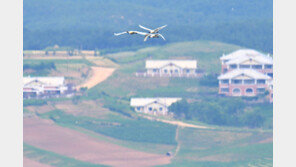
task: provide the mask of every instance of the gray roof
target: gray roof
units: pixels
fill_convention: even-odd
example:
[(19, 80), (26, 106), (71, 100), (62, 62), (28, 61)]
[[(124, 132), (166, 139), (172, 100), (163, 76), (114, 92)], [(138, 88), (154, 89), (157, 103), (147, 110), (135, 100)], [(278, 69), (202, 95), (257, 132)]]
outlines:
[(131, 106), (135, 107), (140, 106), (144, 106), (154, 102), (157, 102), (166, 106), (170, 106), (171, 104), (176, 102), (180, 100), (181, 100), (181, 98), (177, 98), (163, 97), (158, 97), (154, 98), (131, 98), (130, 103)]
[(267, 56), (265, 55), (264, 54), (252, 49), (241, 49), (239, 50), (238, 50), (226, 55), (222, 55), (224, 56), (220, 57), (220, 60), (229, 60), (238, 58), (242, 56), (252, 57), (261, 56)]
[(197, 68), (197, 61), (195, 60), (147, 60), (146, 63), (146, 68), (161, 68), (170, 64), (173, 64), (182, 68), (186, 68), (195, 69)]
[(37, 81), (49, 86), (59, 86), (64, 85), (64, 77), (23, 77), (23, 85), (26, 85), (34, 81)]
[(258, 62), (262, 64), (273, 64), (273, 59), (271, 57), (263, 55), (264, 56), (249, 56), (243, 55), (245, 56), (240, 56), (236, 58), (234, 58), (227, 62), (225, 63), (229, 65), (230, 64), (239, 64), (245, 61), (249, 60), (253, 60)]
[(252, 69), (236, 69), (234, 70), (233, 70), (224, 74), (223, 74), (218, 77), (219, 80), (224, 79), (231, 79), (238, 76), (243, 75), (249, 76), (250, 77), (254, 79), (265, 79), (269, 80), (272, 78), (270, 77), (269, 76)]

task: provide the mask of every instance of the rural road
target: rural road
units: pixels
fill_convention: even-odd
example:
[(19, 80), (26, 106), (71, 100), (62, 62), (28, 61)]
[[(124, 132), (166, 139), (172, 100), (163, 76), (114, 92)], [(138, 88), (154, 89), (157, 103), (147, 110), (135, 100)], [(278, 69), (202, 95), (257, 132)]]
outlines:
[(82, 87), (87, 87), (89, 89), (95, 86), (101, 82), (102, 82), (108, 78), (108, 77), (112, 75), (112, 74), (115, 70), (115, 68), (96, 67), (94, 66), (90, 68), (92, 69), (91, 73), (92, 73), (90, 78), (84, 83), (78, 86), (77, 85), (77, 90), (78, 90)]

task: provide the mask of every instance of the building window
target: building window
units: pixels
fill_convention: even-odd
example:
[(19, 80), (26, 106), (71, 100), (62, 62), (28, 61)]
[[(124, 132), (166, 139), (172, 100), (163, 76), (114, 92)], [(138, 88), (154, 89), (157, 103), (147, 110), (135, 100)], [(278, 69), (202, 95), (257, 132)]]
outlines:
[(228, 84), (229, 82), (229, 80), (228, 79), (225, 79), (221, 80), (221, 83), (224, 84)]
[(164, 71), (166, 74), (168, 72), (166, 68)]
[(273, 65), (265, 65), (265, 69), (272, 69)]
[(178, 71), (179, 70), (175, 69), (175, 73), (178, 73)]
[(271, 77), (272, 79), (273, 77), (273, 73), (268, 73), (267, 75)]
[(160, 106), (159, 111), (162, 111), (164, 109), (161, 107)]
[(141, 107), (137, 107), (136, 110), (139, 111), (140, 111)]
[(231, 83), (236, 84), (242, 84), (242, 80), (239, 80), (235, 79), (231, 81), (233, 82)]
[(221, 92), (229, 92), (229, 88), (221, 88)]
[(252, 68), (255, 69), (262, 69), (262, 65), (253, 65)]
[(188, 69), (185, 71), (188, 73), (190, 73), (190, 70)]
[(157, 72), (157, 69), (153, 69), (153, 72)]
[(233, 64), (231, 65), (230, 66), (231, 69), (236, 69), (237, 67), (237, 65), (235, 64)]
[(249, 80), (244, 80), (244, 84), (254, 84), (255, 82), (255, 80), (253, 79), (247, 79)]
[(253, 89), (251, 88), (247, 88), (246, 91), (246, 93), (250, 94), (253, 93)]
[(152, 111), (152, 107), (147, 108), (150, 110), (148, 111)]
[(234, 88), (232, 92), (235, 94), (238, 94), (242, 91), (238, 88)]
[(258, 79), (260, 80), (257, 80), (257, 84), (265, 84), (266, 82), (266, 81), (262, 79)]
[(257, 88), (256, 91), (258, 93), (264, 93), (266, 89), (264, 88)]
[(240, 68), (243, 69), (249, 69), (250, 67), (250, 65), (240, 65)]

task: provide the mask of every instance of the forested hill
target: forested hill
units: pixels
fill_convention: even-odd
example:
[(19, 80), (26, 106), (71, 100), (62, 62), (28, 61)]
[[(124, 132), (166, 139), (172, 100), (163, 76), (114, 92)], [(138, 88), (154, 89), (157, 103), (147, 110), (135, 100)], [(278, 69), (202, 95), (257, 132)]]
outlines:
[[(48, 46), (56, 44), (63, 46), (81, 47), (84, 49), (110, 49), (115, 48), (138, 47), (162, 44), (169, 42), (199, 40), (213, 40), (220, 41), (257, 49), (266, 52), (272, 53), (273, 41), (273, 0), (267, 0), (178, 0), (127, 0), (123, 1), (111, 0), (24, 0), (24, 49), (43, 49)], [(153, 28), (166, 24), (169, 26), (161, 32), (167, 39), (167, 41), (157, 40), (150, 41), (143, 43), (140, 37), (131, 38), (130, 36), (113, 37), (113, 33), (128, 30), (140, 30), (138, 24)]]

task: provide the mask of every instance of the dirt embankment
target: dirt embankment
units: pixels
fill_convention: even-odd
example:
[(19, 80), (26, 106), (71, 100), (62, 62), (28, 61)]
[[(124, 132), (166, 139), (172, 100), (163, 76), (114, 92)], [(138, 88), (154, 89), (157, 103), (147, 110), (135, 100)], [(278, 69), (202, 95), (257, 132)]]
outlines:
[(24, 118), (24, 142), (36, 147), (70, 157), (75, 159), (92, 163), (97, 164), (102, 164), (114, 166), (125, 167), (152, 166), (168, 164), (170, 163), (170, 158), (164, 155), (155, 154), (138, 151), (99, 140), (82, 133), (66, 128), (59, 126), (55, 124), (51, 121), (42, 119), (35, 117), (29, 118)]
[(90, 77), (91, 78), (88, 78), (86, 82), (78, 86), (77, 85), (77, 89), (80, 89), (82, 87), (87, 87), (88, 89), (93, 87), (101, 82), (102, 82), (108, 78), (108, 77), (112, 75), (112, 74), (115, 70), (115, 68), (96, 67), (91, 67), (92, 71), (90, 72), (92, 73)]

